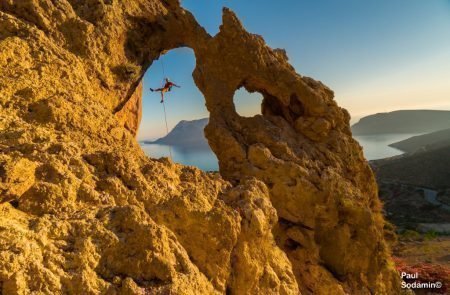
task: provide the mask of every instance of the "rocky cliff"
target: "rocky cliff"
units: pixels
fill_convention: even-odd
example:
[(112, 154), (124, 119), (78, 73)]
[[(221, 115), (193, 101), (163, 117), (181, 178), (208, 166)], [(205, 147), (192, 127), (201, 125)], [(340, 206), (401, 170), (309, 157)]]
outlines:
[[(350, 131), (348, 113), (336, 105), (332, 91), (321, 83), (295, 73), (284, 51), (270, 49), (260, 36), (248, 34), (231, 11), (224, 10), (223, 23), (217, 36), (211, 37), (176, 0), (59, 0), (0, 0), (0, 294), (394, 294), (399, 292), (399, 281), (383, 236), (384, 221), (373, 175)], [(166, 161), (146, 158), (133, 136), (139, 124), (142, 77), (148, 67), (166, 51), (181, 46), (193, 48), (197, 59), (194, 80), (205, 97), (210, 116), (206, 132), (209, 143), (220, 160), (220, 176)], [(243, 119), (235, 112), (232, 96), (239, 87), (264, 94), (263, 115)]]

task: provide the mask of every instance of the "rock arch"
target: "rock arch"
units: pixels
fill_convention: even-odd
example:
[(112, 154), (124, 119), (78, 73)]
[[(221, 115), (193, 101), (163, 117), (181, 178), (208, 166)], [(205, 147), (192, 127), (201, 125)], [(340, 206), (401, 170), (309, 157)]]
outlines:
[[(75, 293), (99, 293), (138, 294), (145, 291), (202, 294), (231, 293), (268, 294), (329, 293), (388, 294), (399, 293), (399, 281), (383, 236), (384, 222), (373, 175), (358, 144), (351, 137), (348, 114), (333, 101), (333, 92), (321, 83), (295, 73), (283, 50), (273, 50), (266, 45), (262, 37), (247, 33), (231, 10), (224, 9), (221, 31), (212, 38), (176, 0), (98, 1), (94, 0), (28, 1), (0, 0), (0, 75), (1, 131), (0, 135), (1, 225), (0, 239), (9, 246), (0, 264), (0, 282), (6, 293), (24, 293), (28, 290), (44, 293), (57, 293), (68, 289)], [(196, 84), (203, 94), (210, 114), (206, 135), (220, 162), (220, 177), (162, 160), (147, 159), (134, 138), (140, 115), (140, 86), (143, 75), (152, 62), (166, 51), (185, 45), (194, 50), (197, 62), (193, 75)], [(241, 118), (233, 111), (233, 93), (241, 85), (264, 94), (263, 116)], [(137, 268), (128, 262), (132, 256)]]

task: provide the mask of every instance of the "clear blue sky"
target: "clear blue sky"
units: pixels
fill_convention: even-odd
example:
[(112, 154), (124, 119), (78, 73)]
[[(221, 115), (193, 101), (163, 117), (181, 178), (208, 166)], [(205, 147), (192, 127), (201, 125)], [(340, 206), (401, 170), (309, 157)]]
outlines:
[[(334, 90), (339, 104), (348, 109), (354, 118), (373, 113), (401, 109), (450, 109), (450, 0), (326, 0), (322, 1), (304, 0), (229, 0), (181, 0), (182, 6), (192, 12), (199, 22), (212, 35), (217, 34), (221, 19), (222, 6), (229, 7), (237, 14), (248, 31), (262, 35), (272, 48), (285, 48), (292, 64), (300, 74), (312, 77), (323, 82)], [(190, 49), (182, 48), (170, 52), (163, 57), (165, 74), (183, 87), (169, 94), (166, 104), (170, 129), (181, 119), (189, 120), (208, 116), (203, 97), (194, 84), (191, 74), (195, 66), (195, 57)], [(159, 86), (163, 77), (161, 62), (156, 60), (144, 78), (143, 118), (138, 139), (159, 137), (165, 133), (164, 117), (158, 94), (148, 92), (148, 87)], [(247, 97), (243, 90), (238, 95), (237, 108), (247, 115), (258, 113), (260, 100), (254, 97)]]

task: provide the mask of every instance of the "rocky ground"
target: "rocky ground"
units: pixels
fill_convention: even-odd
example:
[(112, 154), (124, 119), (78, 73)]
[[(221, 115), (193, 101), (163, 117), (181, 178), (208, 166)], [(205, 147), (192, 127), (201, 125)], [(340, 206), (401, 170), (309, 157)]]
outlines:
[[(385, 217), (394, 225), (395, 237), (393, 237), (393, 247), (397, 268), (408, 273), (420, 273), (420, 280), (409, 280), (410, 282), (417, 281), (438, 281), (443, 283), (442, 289), (415, 290), (416, 294), (446, 294), (450, 287), (450, 236), (447, 228), (450, 221), (450, 212), (446, 206), (450, 205), (448, 197), (449, 190), (442, 190), (436, 191), (436, 199), (427, 199), (424, 188), (400, 183), (393, 181), (379, 181), (379, 192), (380, 198), (384, 203)], [(443, 227), (447, 231), (440, 231)]]
[(408, 282), (441, 282), (443, 287), (424, 290), (415, 289), (415, 294), (447, 294), (450, 289), (450, 237), (446, 236), (434, 236), (429, 234), (421, 235), (416, 232), (405, 232), (399, 236), (399, 242), (394, 248), (395, 261), (397, 268), (400, 272), (404, 272), (412, 274), (417, 273), (418, 279), (404, 280)]
[(395, 256), (401, 258), (406, 262), (413, 265), (428, 264), (433, 264), (445, 266), (450, 269), (450, 237), (426, 234), (421, 234), (406, 232), (401, 234), (400, 233), (399, 242), (395, 249)]
[(405, 184), (394, 181), (387, 181), (379, 180), (379, 194), (380, 198), (384, 203), (384, 208), (385, 214), (388, 220), (397, 226), (399, 230), (410, 230), (421, 231), (421, 224), (445, 224), (450, 223), (450, 204), (448, 196), (448, 190), (430, 190), (436, 193), (436, 198), (426, 198), (424, 188), (413, 185)]

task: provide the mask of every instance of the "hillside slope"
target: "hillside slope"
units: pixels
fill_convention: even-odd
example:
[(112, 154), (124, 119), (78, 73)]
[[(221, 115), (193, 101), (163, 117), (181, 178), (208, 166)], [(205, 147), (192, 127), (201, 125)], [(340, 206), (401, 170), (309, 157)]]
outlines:
[(414, 153), (387, 159), (379, 160), (373, 162), (377, 176), (382, 180), (389, 180), (431, 188), (440, 189), (450, 188), (450, 146), (427, 151)]
[(352, 134), (357, 135), (381, 134), (396, 133), (412, 133), (410, 134), (427, 133), (449, 128), (450, 124), (450, 111), (426, 110), (401, 110), (387, 113), (380, 113), (368, 116), (361, 119), (357, 123), (352, 126)]
[(390, 144), (390, 146), (401, 150), (405, 152), (410, 152), (408, 153), (414, 152), (420, 150), (430, 150), (442, 148), (447, 146), (450, 150), (450, 129), (442, 130), (422, 135), (416, 136), (397, 142)]

